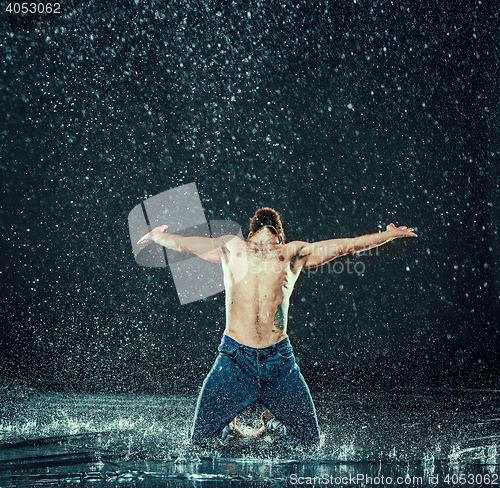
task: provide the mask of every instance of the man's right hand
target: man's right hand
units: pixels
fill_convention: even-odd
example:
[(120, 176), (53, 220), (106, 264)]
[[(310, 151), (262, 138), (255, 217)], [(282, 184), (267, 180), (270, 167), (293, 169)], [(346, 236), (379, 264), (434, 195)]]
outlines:
[(164, 233), (164, 232), (168, 227), (168, 225), (163, 225), (155, 228), (147, 234), (142, 237), (136, 244), (140, 245), (144, 244), (152, 240), (154, 234)]
[(405, 226), (396, 227), (392, 222), (391, 224), (387, 225), (386, 230), (388, 232), (392, 234), (393, 234), (394, 238), (403, 237), (417, 237), (417, 236), (414, 231), (414, 228), (410, 228)]

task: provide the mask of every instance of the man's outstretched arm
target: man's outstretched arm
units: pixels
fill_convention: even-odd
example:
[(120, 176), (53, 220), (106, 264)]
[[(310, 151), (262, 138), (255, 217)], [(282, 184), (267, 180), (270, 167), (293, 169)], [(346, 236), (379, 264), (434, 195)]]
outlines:
[(303, 268), (310, 268), (322, 265), (336, 258), (347, 254), (360, 252), (380, 246), (400, 237), (417, 237), (413, 228), (402, 226), (396, 228), (393, 223), (387, 226), (386, 231), (352, 238), (336, 239), (327, 240), (314, 243), (306, 244), (301, 248), (298, 258), (303, 261)]
[(221, 258), (221, 254), (225, 251), (227, 242), (237, 237), (235, 236), (223, 236), (219, 238), (196, 237), (186, 237), (173, 234), (168, 234), (164, 232), (168, 227), (166, 224), (155, 228), (139, 240), (137, 244), (140, 245), (145, 244), (150, 241), (153, 241), (160, 245), (172, 250), (194, 254), (204, 259), (211, 261), (220, 262)]

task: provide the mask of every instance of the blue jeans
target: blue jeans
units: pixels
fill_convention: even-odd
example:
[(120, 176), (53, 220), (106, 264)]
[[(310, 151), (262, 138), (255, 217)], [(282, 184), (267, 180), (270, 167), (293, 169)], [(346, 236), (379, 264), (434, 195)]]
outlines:
[(219, 349), (220, 353), (204, 382), (198, 400), (191, 432), (191, 441), (196, 444), (202, 444), (218, 437), (224, 428), (242, 411), (250, 405), (259, 402), (273, 414), (286, 430), (286, 436), (295, 443), (312, 444), (319, 442), (319, 429), (314, 405), (308, 388), (295, 361), (288, 337), (273, 346), (261, 349), (252, 348), (241, 344), (224, 334)]

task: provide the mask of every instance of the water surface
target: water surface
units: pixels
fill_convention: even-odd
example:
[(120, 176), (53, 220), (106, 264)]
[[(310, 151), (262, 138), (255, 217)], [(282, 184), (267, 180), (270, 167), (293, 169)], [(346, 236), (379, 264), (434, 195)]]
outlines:
[[(40, 393), (33, 390), (3, 390), (0, 428), (0, 486), (66, 486), (88, 484), (159, 486), (222, 486), (234, 482), (245, 482), (245, 486), (287, 486), (313, 484), (320, 486), (419, 486), (494, 486), (499, 483), (497, 445), (500, 435), (500, 395), (499, 391), (443, 390), (345, 390), (315, 396), (322, 433), (322, 444), (312, 451), (289, 448), (270, 436), (258, 441), (231, 442), (208, 449), (194, 447), (188, 443), (188, 431), (197, 399), (192, 395), (157, 395)], [(237, 419), (245, 432), (259, 426), (260, 406), (252, 406)]]

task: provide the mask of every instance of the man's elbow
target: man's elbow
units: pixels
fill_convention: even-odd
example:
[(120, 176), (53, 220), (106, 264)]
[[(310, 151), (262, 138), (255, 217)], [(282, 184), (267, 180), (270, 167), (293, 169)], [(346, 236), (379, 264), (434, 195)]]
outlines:
[(341, 251), (339, 255), (340, 256), (341, 256), (349, 254), (353, 254), (357, 252), (359, 250), (357, 245), (355, 239), (352, 239), (339, 250)]

